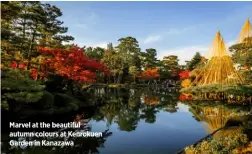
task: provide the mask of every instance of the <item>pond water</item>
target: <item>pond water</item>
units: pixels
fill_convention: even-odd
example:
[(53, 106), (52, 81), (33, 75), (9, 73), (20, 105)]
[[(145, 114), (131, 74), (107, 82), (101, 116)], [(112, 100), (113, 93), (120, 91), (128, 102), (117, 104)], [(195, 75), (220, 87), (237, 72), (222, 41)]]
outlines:
[(26, 147), (22, 148), (18, 147), (15, 148), (8, 145), (9, 138), (8, 135), (9, 132), (6, 128), (2, 134), (2, 152), (9, 153), (55, 153), (59, 154), (68, 153), (79, 153), (124, 154), (175, 154), (186, 146), (196, 142), (218, 128), (223, 127), (228, 120), (238, 116), (246, 115), (250, 110), (240, 107), (227, 107), (223, 105), (214, 103), (190, 103), (179, 100), (179, 94), (177, 89), (161, 90), (145, 88), (137, 89), (122, 89), (116, 88), (112, 89), (106, 88), (95, 88), (90, 91), (93, 97), (91, 100), (95, 101), (100, 100), (102, 105), (95, 108), (83, 109), (78, 112), (50, 117), (34, 117), (30, 119), (23, 120), (13, 119), (2, 119), (3, 125), (7, 125), (9, 121), (20, 121), (24, 122), (35, 121), (45, 121), (66, 122), (73, 121), (77, 114), (84, 119), (89, 120), (86, 125), (85, 129), (89, 129), (93, 132), (104, 132), (104, 136), (100, 138), (83, 138), (67, 139), (74, 141), (76, 147)]

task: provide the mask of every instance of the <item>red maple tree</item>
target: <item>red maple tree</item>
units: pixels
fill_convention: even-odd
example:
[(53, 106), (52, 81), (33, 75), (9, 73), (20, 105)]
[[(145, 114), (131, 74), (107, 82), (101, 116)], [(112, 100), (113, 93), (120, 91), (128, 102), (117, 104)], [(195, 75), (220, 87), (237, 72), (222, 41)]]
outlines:
[(10, 64), (10, 68), (14, 69), (17, 68), (23, 69), (27, 69), (27, 64), (25, 63), (18, 63), (15, 61), (14, 61)]
[(187, 101), (192, 100), (192, 96), (191, 95), (187, 96), (183, 94), (180, 94), (179, 99), (179, 100), (183, 101)]
[[(31, 68), (30, 69), (30, 77), (35, 80), (40, 79), (40, 80), (45, 78), (45, 74), (47, 74), (41, 70), (40, 70), (35, 67), (35, 68), (33, 67)], [(10, 64), (10, 68), (13, 69), (18, 69), (27, 70), (28, 66), (27, 68), (27, 63), (23, 62), (20, 62), (14, 61)]]
[(60, 75), (69, 79), (82, 82), (83, 81), (90, 82), (94, 82), (95, 80), (96, 71), (101, 71), (105, 73), (106, 75), (110, 74), (110, 73), (106, 66), (103, 64), (94, 60), (88, 58), (85, 54), (84, 48), (80, 48), (76, 46), (74, 46), (71, 50), (58, 49), (42, 48), (38, 47), (37, 50), (41, 52), (44, 57), (44, 66), (46, 71), (52, 73)]
[(179, 73), (180, 79), (186, 79), (190, 77), (190, 72), (192, 71), (188, 70), (184, 70), (186, 71), (183, 71)]
[[(31, 77), (36, 80), (39, 79), (43, 79), (49, 74), (57, 74), (66, 78), (67, 79), (73, 80), (81, 82), (83, 81), (88, 82), (93, 82), (95, 81), (96, 71), (101, 71), (105, 73), (105, 75), (109, 75), (110, 73), (106, 66), (103, 64), (94, 60), (90, 59), (86, 56), (83, 48), (80, 48), (76, 46), (69, 50), (61, 49), (57, 49), (43, 48), (37, 47), (37, 50), (42, 53), (43, 59), (41, 64), (31, 65), (33, 67), (30, 67), (31, 73)], [(10, 64), (10, 68), (15, 69), (22, 69), (26, 70), (27, 68), (27, 63), (14, 61)]]

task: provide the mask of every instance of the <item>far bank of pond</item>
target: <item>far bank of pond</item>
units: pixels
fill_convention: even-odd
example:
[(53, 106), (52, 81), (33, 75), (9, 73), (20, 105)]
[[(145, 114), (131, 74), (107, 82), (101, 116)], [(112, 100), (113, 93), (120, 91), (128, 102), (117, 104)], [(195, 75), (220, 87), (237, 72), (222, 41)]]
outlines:
[[(187, 146), (193, 144), (217, 129), (225, 126), (228, 121), (235, 119), (242, 123), (247, 123), (250, 116), (251, 106), (231, 105), (227, 105), (220, 102), (192, 102), (178, 100), (180, 95), (175, 88), (168, 90), (158, 90), (150, 88), (115, 88), (93, 87), (88, 90), (90, 97), (89, 101), (97, 101), (98, 106), (88, 106), (82, 108), (77, 111), (49, 116), (35, 116), (28, 118), (22, 119), (17, 115), (7, 117), (2, 120), (2, 152), (14, 154), (17, 153), (51, 153), (56, 154), (71, 153), (91, 153), (112, 154), (116, 153), (125, 154), (168, 154), (176, 153)], [(103, 137), (97, 138), (67, 138), (75, 143), (75, 147), (10, 147), (8, 143), (10, 139), (8, 135), (11, 130), (7, 129), (10, 121), (23, 122), (70, 122), (76, 120), (76, 118), (83, 120), (86, 126), (80, 130), (73, 130), (78, 131), (89, 130), (93, 132), (103, 132)], [(26, 128), (18, 131), (28, 131)], [(48, 129), (47, 131), (60, 131), (56, 130)], [(65, 103), (62, 99), (59, 103)], [(35, 140), (31, 139), (26, 138), (26, 140)], [(44, 130), (35, 130), (39, 132)], [(52, 140), (58, 140), (55, 138)]]

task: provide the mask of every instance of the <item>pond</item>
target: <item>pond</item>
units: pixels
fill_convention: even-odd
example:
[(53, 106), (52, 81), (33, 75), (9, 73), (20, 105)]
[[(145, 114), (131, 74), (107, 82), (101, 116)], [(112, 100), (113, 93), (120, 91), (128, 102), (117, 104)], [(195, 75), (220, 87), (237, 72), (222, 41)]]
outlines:
[[(52, 117), (34, 117), (23, 120), (11, 117), (2, 118), (2, 152), (9, 153), (55, 153), (59, 154), (68, 153), (78, 153), (125, 154), (175, 154), (185, 147), (196, 142), (210, 133), (219, 128), (224, 126), (226, 122), (230, 119), (247, 115), (250, 109), (248, 107), (234, 106), (228, 106), (213, 102), (184, 102), (179, 100), (179, 94), (177, 89), (162, 90), (158, 89), (142, 88), (135, 89), (111, 88), (94, 88), (89, 91), (92, 95), (91, 101), (101, 101), (99, 107), (93, 107), (82, 109), (78, 112), (61, 115), (56, 115)], [(10, 139), (8, 136), (9, 129), (7, 129), (9, 121), (17, 121), (22, 122), (39, 121), (50, 122), (48, 121), (61, 122), (66, 122), (73, 121), (76, 116), (86, 120), (85, 129), (95, 132), (103, 132), (103, 137), (97, 138), (68, 138), (76, 143), (74, 147), (20, 147), (10, 147), (8, 143)]]

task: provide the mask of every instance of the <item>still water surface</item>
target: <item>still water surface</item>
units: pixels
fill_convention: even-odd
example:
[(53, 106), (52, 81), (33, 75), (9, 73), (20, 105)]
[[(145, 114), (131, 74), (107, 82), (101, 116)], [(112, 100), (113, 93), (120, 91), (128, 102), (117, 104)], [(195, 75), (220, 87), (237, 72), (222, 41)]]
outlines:
[[(110, 131), (114, 134), (107, 140), (105, 144), (105, 148), (100, 149), (100, 152), (108, 154), (111, 153), (139, 154), (141, 153), (145, 154), (164, 153), (174, 153), (178, 151), (185, 146), (195, 142), (206, 135), (207, 133), (204, 127), (204, 124), (195, 120), (192, 115), (188, 110), (188, 106), (178, 103), (178, 109), (176, 113), (171, 113), (164, 111), (159, 110), (156, 114), (156, 118), (155, 122), (151, 123), (146, 122), (146, 120), (140, 119), (135, 130), (125, 131), (121, 130), (116, 122), (109, 126)], [(101, 131), (107, 129), (106, 121), (99, 121), (101, 122), (92, 121), (91, 124), (93, 127), (93, 131)]]
[[(88, 124), (89, 128), (92, 132), (106, 132), (104, 138), (95, 138), (91, 139), (83, 138), (73, 139), (75, 143), (75, 147), (60, 148), (46, 147), (18, 148), (11, 148), (8, 144), (8, 137), (4, 137), (2, 151), (9, 153), (35, 153), (55, 153), (59, 154), (66, 153), (81, 153), (86, 154), (90, 153), (111, 154), (172, 154), (178, 152), (186, 146), (194, 143), (216, 129), (223, 126), (227, 120), (239, 114), (242, 114), (246, 111), (234, 108), (229, 109), (221, 105), (197, 105), (183, 102), (178, 99), (179, 95), (176, 91), (176, 89), (163, 91), (155, 89), (116, 89), (96, 88), (91, 90), (93, 97), (93, 101), (98, 100), (102, 101), (102, 105), (97, 108), (93, 108), (90, 112), (88, 116), (84, 116), (85, 119), (89, 120)], [(41, 121), (53, 121), (68, 122), (78, 115), (83, 115), (85, 111), (82, 111), (77, 113), (61, 115), (56, 118), (45, 118)]]

